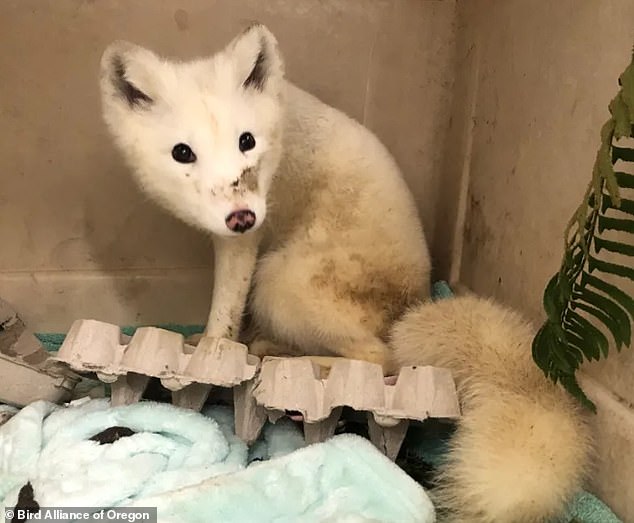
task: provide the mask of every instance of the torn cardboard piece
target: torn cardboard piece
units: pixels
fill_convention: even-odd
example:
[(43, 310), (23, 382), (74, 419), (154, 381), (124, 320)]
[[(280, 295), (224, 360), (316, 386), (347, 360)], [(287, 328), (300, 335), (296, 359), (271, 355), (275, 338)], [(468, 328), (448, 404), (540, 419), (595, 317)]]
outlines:
[(21, 407), (38, 400), (43, 400), (59, 403), (66, 401), (71, 398), (73, 390), (81, 378), (69, 370), (67, 366), (55, 362), (34, 335), (28, 329), (8, 303), (0, 299), (0, 403)]

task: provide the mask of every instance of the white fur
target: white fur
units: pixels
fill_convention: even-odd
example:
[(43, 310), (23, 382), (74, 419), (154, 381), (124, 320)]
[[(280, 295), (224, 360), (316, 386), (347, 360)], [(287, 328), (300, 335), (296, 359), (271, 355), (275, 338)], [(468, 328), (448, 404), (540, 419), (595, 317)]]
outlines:
[[(331, 353), (385, 364), (389, 355), (385, 340), (391, 323), (410, 305), (428, 296), (430, 261), (415, 204), (392, 157), (372, 133), (353, 120), (284, 80), (282, 62), (274, 37), (264, 26), (253, 26), (235, 39), (226, 49), (207, 59), (182, 64), (163, 60), (147, 50), (120, 41), (108, 47), (102, 60), (102, 86), (104, 114), (114, 138), (132, 167), (142, 190), (187, 222), (214, 235), (215, 279), (207, 335), (236, 337), (250, 284), (253, 280), (251, 307), (258, 334), (250, 349), (259, 354), (270, 353), (312, 354)], [(125, 64), (125, 78), (154, 102), (132, 107), (118, 94), (112, 70), (115, 57)], [(225, 227), (225, 218), (230, 211), (246, 207), (256, 212), (258, 228), (238, 237)], [(266, 82), (261, 90), (242, 87), (263, 48), (266, 55)], [(182, 165), (171, 159), (171, 148), (180, 141), (191, 145), (198, 157), (197, 163)], [(237, 195), (230, 186), (247, 166), (257, 170), (257, 189), (243, 187)], [(245, 131), (253, 132), (257, 147), (244, 155), (237, 148), (239, 134)]]
[(452, 440), (448, 459), (441, 473), (436, 500), (443, 508), (449, 510), (453, 521), (481, 523), (547, 522), (563, 510), (567, 501), (580, 489), (587, 470), (590, 447), (590, 433), (579, 405), (560, 388), (547, 381), (532, 360), (531, 345), (534, 334), (533, 327), (517, 314), (493, 302), (472, 295), (422, 305), (409, 312), (393, 329), (392, 340), (398, 365), (431, 365), (449, 368), (454, 373), (463, 409), (463, 417)]

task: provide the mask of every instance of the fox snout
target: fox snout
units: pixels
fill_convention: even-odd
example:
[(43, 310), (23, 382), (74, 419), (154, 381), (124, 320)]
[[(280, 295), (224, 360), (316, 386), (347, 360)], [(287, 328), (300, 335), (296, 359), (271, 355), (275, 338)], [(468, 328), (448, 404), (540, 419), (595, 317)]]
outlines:
[(228, 229), (236, 233), (243, 233), (252, 228), (256, 222), (256, 216), (254, 212), (248, 209), (243, 209), (231, 213), (225, 218), (225, 222)]

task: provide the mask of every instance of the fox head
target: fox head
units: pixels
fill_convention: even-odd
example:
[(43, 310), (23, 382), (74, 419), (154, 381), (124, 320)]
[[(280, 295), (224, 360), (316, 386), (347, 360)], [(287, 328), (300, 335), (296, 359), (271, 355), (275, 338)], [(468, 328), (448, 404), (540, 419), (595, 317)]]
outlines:
[(217, 235), (230, 236), (257, 229), (266, 216), (266, 196), (280, 159), (282, 125), (283, 65), (275, 37), (263, 25), (254, 25), (235, 38), (225, 49), (208, 58), (185, 62), (175, 62), (160, 58), (151, 51), (127, 42), (117, 41), (110, 45), (102, 55), (100, 83), (104, 118), (116, 144), (132, 169), (141, 189), (166, 208), (186, 222)]

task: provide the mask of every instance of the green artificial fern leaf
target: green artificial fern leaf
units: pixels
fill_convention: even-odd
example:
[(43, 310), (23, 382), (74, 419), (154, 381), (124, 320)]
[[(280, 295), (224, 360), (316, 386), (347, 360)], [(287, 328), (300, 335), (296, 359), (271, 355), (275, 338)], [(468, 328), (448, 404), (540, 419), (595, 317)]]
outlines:
[(629, 346), (631, 338), (631, 328), (628, 316), (624, 310), (617, 304), (608, 298), (581, 287), (580, 292), (574, 294), (575, 300), (571, 305), (573, 309), (578, 308), (590, 314), (604, 323), (612, 335), (616, 344), (619, 348), (623, 345)]
[(589, 286), (594, 288), (606, 294), (627, 311), (632, 319), (634, 320), (634, 298), (633, 298), (613, 285), (602, 280), (590, 274), (583, 272), (581, 279), (581, 284), (586, 288)]
[(613, 161), (616, 162), (616, 160), (622, 160), (626, 162), (634, 162), (634, 149), (628, 148), (624, 148), (613, 146)]
[(607, 273), (627, 278), (634, 281), (634, 268), (621, 265), (604, 261), (591, 256), (588, 256), (588, 267), (590, 272), (597, 270), (601, 272)]
[[(570, 220), (564, 235), (564, 255), (559, 272), (550, 279), (544, 291), (543, 305), (547, 318), (533, 340), (532, 355), (535, 362), (548, 378), (561, 385), (585, 406), (595, 412), (595, 407), (578, 384), (575, 373), (584, 361), (598, 360), (608, 356), (610, 344), (606, 332), (612, 338), (617, 349), (631, 345), (634, 316), (634, 298), (612, 283), (607, 282), (603, 278), (634, 280), (634, 267), (630, 266), (629, 258), (634, 257), (634, 232), (634, 215), (634, 200), (622, 197), (621, 190), (634, 189), (634, 175), (623, 170), (615, 171), (614, 167), (617, 162), (634, 164), (634, 148), (614, 143), (622, 138), (634, 138), (634, 54), (631, 63), (619, 78), (620, 90), (609, 105), (610, 118), (600, 130), (601, 141), (592, 172), (592, 177), (581, 203)], [(623, 232), (618, 241), (600, 235), (608, 231)], [(604, 260), (605, 253), (619, 257), (621, 263)]]
[(613, 230), (623, 232), (634, 233), (634, 221), (632, 220), (623, 219), (606, 217), (607, 216), (599, 216), (597, 222), (598, 220), (598, 232), (602, 233), (606, 230)]
[(634, 256), (634, 245), (630, 245), (603, 239), (599, 237), (595, 236), (594, 240), (594, 244), (597, 254), (599, 254), (602, 248), (612, 252), (623, 254), (629, 256)]

